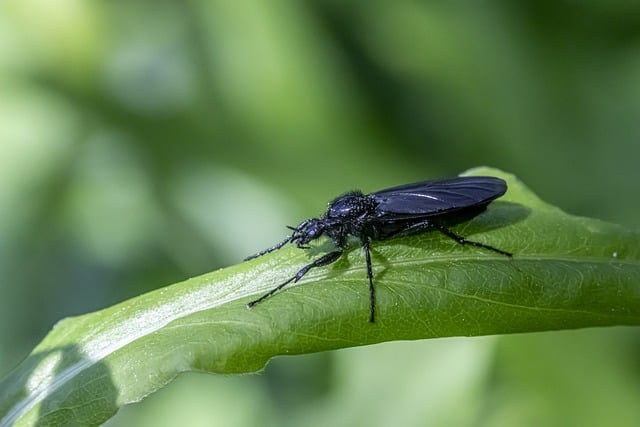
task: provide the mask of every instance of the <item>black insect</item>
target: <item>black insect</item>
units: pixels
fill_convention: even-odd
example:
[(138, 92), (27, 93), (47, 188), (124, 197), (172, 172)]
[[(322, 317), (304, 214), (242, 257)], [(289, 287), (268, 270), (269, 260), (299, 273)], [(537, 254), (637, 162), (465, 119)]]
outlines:
[(420, 182), (391, 188), (365, 195), (359, 191), (353, 191), (340, 196), (329, 203), (326, 213), (319, 218), (307, 219), (296, 227), (287, 226), (293, 233), (276, 245), (247, 258), (252, 259), (279, 249), (289, 243), (295, 243), (298, 248), (307, 249), (307, 244), (323, 235), (327, 235), (334, 242), (336, 249), (320, 257), (298, 271), (295, 275), (254, 301), (248, 303), (248, 309), (265, 300), (290, 283), (299, 281), (310, 269), (334, 263), (346, 249), (348, 236), (359, 238), (365, 253), (370, 296), (370, 323), (375, 321), (375, 298), (370, 247), (372, 241), (429, 231), (437, 231), (461, 244), (465, 244), (489, 250), (510, 257), (510, 253), (485, 244), (469, 240), (451, 231), (448, 227), (468, 221), (483, 212), (491, 202), (505, 193), (507, 188), (505, 181), (495, 177), (473, 176)]

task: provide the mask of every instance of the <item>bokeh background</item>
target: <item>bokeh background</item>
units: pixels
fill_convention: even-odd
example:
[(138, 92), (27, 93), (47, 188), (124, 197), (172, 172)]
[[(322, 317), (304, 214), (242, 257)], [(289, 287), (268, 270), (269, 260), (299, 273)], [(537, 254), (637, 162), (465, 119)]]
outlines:
[[(515, 174), (545, 199), (574, 214), (596, 217), (637, 229), (640, 225), (640, 3), (627, 1), (376, 1), (168, 1), (8, 0), (0, 3), (0, 377), (17, 364), (59, 319), (103, 308), (137, 294), (234, 263), (283, 237), (284, 227), (321, 212), (328, 199), (354, 187), (370, 191), (397, 184), (455, 174), (477, 165), (495, 166)], [(262, 374), (232, 378), (190, 373), (138, 405), (128, 406), (109, 422), (109, 426), (252, 426), (523, 425), (569, 426), (640, 425), (640, 333), (630, 327), (537, 334), (395, 343), (314, 355), (276, 358)]]

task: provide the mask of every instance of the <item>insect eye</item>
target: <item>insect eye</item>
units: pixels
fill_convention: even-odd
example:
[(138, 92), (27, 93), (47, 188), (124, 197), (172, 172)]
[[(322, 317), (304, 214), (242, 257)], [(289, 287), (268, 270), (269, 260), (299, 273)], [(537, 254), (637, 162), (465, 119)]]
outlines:
[(305, 244), (318, 237), (323, 233), (324, 229), (323, 224), (317, 220), (313, 220), (306, 224), (304, 229), (301, 234), (301, 237)]

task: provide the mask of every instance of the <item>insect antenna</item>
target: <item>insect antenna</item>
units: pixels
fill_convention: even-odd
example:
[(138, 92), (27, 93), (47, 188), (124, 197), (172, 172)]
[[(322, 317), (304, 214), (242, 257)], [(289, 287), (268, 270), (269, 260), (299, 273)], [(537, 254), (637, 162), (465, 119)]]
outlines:
[(287, 244), (294, 241), (294, 235), (290, 235), (292, 236), (287, 236), (284, 240), (277, 244), (269, 248), (250, 256), (245, 258), (244, 261), (247, 261), (256, 258), (274, 251), (279, 249), (286, 245)]

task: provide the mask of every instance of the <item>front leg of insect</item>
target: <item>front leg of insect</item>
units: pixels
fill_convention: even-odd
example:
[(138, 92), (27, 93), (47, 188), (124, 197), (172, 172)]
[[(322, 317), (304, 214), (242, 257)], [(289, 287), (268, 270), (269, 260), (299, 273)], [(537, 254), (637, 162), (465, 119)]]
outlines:
[(312, 268), (330, 264), (334, 262), (342, 255), (343, 251), (341, 250), (336, 250), (325, 255), (300, 269), (295, 275), (255, 300), (248, 303), (246, 307), (250, 308), (270, 297), (288, 284), (297, 282)]

